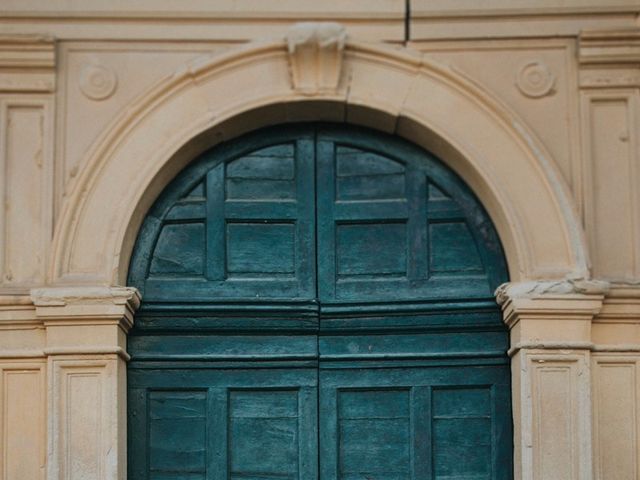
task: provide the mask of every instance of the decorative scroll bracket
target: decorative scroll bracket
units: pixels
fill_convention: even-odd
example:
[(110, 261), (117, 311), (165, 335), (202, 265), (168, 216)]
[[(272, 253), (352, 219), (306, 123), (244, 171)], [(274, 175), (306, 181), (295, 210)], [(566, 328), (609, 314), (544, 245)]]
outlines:
[(289, 63), (293, 89), (298, 92), (305, 95), (314, 95), (335, 92), (338, 87), (341, 75), (344, 48), (347, 36), (344, 27), (338, 23), (326, 22), (305, 22), (296, 24), (287, 32), (286, 38), (288, 46)]

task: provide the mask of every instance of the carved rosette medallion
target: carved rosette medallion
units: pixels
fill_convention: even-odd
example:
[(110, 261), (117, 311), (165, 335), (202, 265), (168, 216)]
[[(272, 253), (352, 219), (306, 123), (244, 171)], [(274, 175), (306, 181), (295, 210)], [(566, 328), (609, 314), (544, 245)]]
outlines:
[(98, 101), (106, 99), (113, 95), (117, 87), (117, 76), (113, 70), (103, 65), (88, 64), (83, 67), (80, 75), (79, 84), (80, 89), (87, 98)]
[(556, 76), (544, 62), (535, 60), (527, 63), (521, 66), (516, 75), (516, 85), (520, 92), (524, 95), (531, 98), (540, 98), (555, 93), (554, 87), (556, 80)]
[(305, 95), (311, 95), (334, 92), (337, 90), (341, 74), (343, 53), (347, 36), (344, 27), (338, 23), (328, 22), (302, 22), (291, 27), (287, 34), (287, 41), (291, 76), (293, 89)]

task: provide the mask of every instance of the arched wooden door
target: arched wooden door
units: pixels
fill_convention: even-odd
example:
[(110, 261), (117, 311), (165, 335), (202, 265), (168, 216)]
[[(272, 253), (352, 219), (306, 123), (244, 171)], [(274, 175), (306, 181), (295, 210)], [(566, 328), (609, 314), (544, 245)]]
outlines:
[(452, 480), (507, 479), (512, 477), (512, 441), (508, 336), (491, 292), (507, 278), (501, 246), (488, 216), (459, 178), (429, 154), (397, 138), (347, 126), (287, 125), (250, 134), (212, 149), (185, 169), (167, 188), (149, 212), (139, 234), (130, 269), (130, 284), (140, 289), (144, 299), (129, 339), (130, 364), (128, 370), (129, 478), (133, 480), (264, 480), (269, 479), (314, 480)]

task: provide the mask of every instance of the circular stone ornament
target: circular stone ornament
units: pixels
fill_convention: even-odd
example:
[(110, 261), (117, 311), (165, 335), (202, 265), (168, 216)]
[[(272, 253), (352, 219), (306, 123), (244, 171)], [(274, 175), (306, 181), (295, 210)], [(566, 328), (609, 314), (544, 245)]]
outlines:
[(544, 62), (536, 60), (524, 64), (518, 71), (516, 78), (516, 84), (521, 93), (526, 96), (532, 98), (540, 98), (554, 93), (554, 88), (556, 80), (556, 76)]
[(103, 100), (108, 98), (115, 92), (117, 85), (117, 77), (114, 71), (106, 66), (93, 64), (89, 64), (84, 66), (81, 72), (79, 83), (80, 89), (85, 96), (93, 100)]

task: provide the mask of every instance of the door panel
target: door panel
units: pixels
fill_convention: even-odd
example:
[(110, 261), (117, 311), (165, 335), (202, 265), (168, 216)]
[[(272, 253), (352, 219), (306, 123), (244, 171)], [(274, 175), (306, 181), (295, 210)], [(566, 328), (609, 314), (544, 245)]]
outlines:
[(130, 470), (132, 478), (149, 480), (186, 479), (250, 479), (277, 478), (295, 480), (317, 479), (317, 370), (233, 370), (144, 370), (131, 372), (129, 382), (129, 409), (130, 447), (137, 453), (130, 457)]
[(176, 391), (149, 391), (148, 396), (148, 420), (149, 466), (150, 478), (161, 478), (179, 474), (188, 474), (193, 478), (205, 478), (207, 463), (206, 453), (207, 419), (207, 392), (194, 390)]
[(320, 129), (317, 139), (317, 194), (318, 276), (319, 298), (323, 304), (398, 302), (414, 302), (461, 298), (490, 298), (498, 281), (490, 264), (496, 262), (493, 244), (498, 242), (492, 228), (483, 220), (484, 214), (461, 182), (426, 153), (400, 142), (383, 142), (368, 135), (349, 134)]
[(322, 480), (385, 480), (389, 479), (416, 480), (457, 480), (480, 479), (503, 480), (511, 478), (511, 432), (509, 428), (509, 368), (502, 366), (479, 366), (475, 367), (399, 368), (320, 370), (320, 467)]
[(211, 301), (218, 303), (250, 299), (254, 302), (281, 300), (312, 300), (315, 296), (315, 218), (314, 143), (312, 131), (293, 131), (260, 138), (245, 144), (228, 145), (207, 154), (180, 175), (156, 203), (143, 225), (132, 261), (131, 280), (142, 292), (147, 302), (161, 302), (168, 298), (178, 302)]
[(425, 220), (426, 202), (425, 176), (417, 174), (408, 166), (397, 159), (377, 154), (365, 149), (340, 144), (334, 138), (320, 135), (317, 146), (317, 201), (319, 269), (319, 295), (321, 300), (378, 301), (403, 296), (411, 280), (426, 279), (426, 226), (419, 225), (419, 217)]

